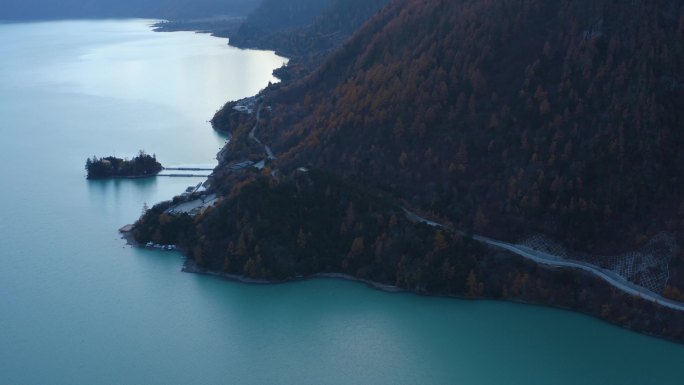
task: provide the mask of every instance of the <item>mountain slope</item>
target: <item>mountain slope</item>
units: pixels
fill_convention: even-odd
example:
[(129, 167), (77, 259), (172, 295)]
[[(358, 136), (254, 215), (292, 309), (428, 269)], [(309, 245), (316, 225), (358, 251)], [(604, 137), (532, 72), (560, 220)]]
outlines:
[[(136, 224), (137, 240), (179, 244), (193, 262), (212, 271), (277, 281), (320, 273), (343, 273), (420, 293), (510, 299), (579, 310), (632, 329), (683, 341), (682, 313), (639, 298), (578, 269), (550, 267), (472, 241), (471, 233), (514, 243), (527, 239), (526, 243), (506, 250), (542, 250), (546, 261), (567, 259), (599, 271), (684, 303), (684, 257), (676, 244), (684, 244), (682, 125), (684, 118), (684, 3), (680, 0), (619, 2), (610, 0), (393, 0), (309, 76), (269, 88), (254, 100), (258, 113), (241, 113), (228, 104), (213, 120), (215, 127), (234, 134), (211, 181), (219, 203), (194, 217), (175, 217), (164, 214), (170, 204), (153, 208)], [(258, 163), (268, 155), (261, 170), (238, 170), (245, 157)], [(426, 226), (407, 210), (432, 218), (444, 227)]]
[[(280, 156), (283, 168), (310, 165), (366, 179), (462, 227), (512, 240), (540, 231), (575, 249), (596, 252), (614, 252), (637, 247), (661, 231), (682, 231), (684, 155), (681, 151), (684, 116), (684, 13), (682, 1), (541, 1), (479, 1), (394, 1), (308, 79), (268, 96), (275, 116), (261, 134)], [(239, 139), (232, 145), (239, 151)]]
[(323, 62), (332, 51), (340, 46), (365, 22), (390, 0), (296, 0), (288, 2), (279, 2), (267, 0), (243, 22), (237, 31), (229, 36), (231, 45), (246, 48), (253, 48), (273, 50), (291, 59), (289, 66), (276, 70), (276, 75), (283, 80), (287, 81), (307, 75)]
[[(279, 2), (275, 4), (266, 1), (246, 19), (240, 30), (232, 37), (231, 44), (239, 46), (253, 46), (276, 50), (290, 57), (306, 56), (314, 52), (327, 51), (337, 47), (385, 4), (390, 0), (314, 0), (315, 8), (303, 1), (289, 3)], [(302, 3), (296, 8), (298, 12), (292, 12), (297, 3)], [(297, 15), (297, 17), (281, 17), (284, 15)], [(307, 9), (302, 13), (299, 8)]]
[(288, 1), (272, 0), (263, 0), (257, 8), (249, 14), (235, 35), (231, 37), (231, 45), (242, 47), (255, 47), (276, 49), (270, 47), (273, 38), (281, 33), (308, 25), (319, 15), (331, 5), (334, 0), (292, 0)]

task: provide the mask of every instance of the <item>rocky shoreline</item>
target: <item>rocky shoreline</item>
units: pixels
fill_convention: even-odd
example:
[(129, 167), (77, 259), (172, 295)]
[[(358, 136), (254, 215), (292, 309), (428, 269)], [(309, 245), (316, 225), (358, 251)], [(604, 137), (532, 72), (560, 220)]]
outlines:
[[(557, 301), (557, 299), (540, 297), (534, 294), (524, 294), (504, 297), (488, 295), (459, 295), (430, 292), (426, 290), (413, 290), (356, 277), (350, 274), (325, 272), (274, 280), (253, 278), (243, 275), (231, 274), (200, 267), (193, 261), (187, 258), (185, 250), (176, 248), (184, 258), (182, 272), (202, 275), (252, 285), (274, 285), (305, 281), (311, 279), (336, 279), (365, 284), (370, 288), (393, 294), (407, 293), (424, 296), (468, 300), (484, 300), (503, 301), (527, 305), (548, 307), (583, 314), (628, 330), (684, 345), (684, 334), (673, 329), (668, 333), (658, 329), (653, 323), (663, 317), (673, 316), (684, 321), (684, 315), (671, 309), (667, 309), (639, 298), (616, 291), (612, 291), (609, 285), (588, 273), (578, 269), (561, 269), (539, 265), (535, 268), (538, 274), (546, 281), (553, 280), (565, 270), (575, 276), (579, 287), (583, 287), (589, 291), (581, 295), (586, 298), (567, 301)], [(599, 297), (612, 297), (614, 302), (630, 304), (618, 314), (604, 314), (605, 309), (597, 305)], [(120, 229), (123, 238), (129, 246), (159, 251), (160, 249), (146, 246), (139, 243), (133, 238), (134, 225), (127, 225)], [(493, 258), (503, 265), (520, 264), (519, 256), (505, 252), (495, 252), (483, 258)], [(629, 314), (629, 318), (634, 318), (632, 323), (624, 319)]]

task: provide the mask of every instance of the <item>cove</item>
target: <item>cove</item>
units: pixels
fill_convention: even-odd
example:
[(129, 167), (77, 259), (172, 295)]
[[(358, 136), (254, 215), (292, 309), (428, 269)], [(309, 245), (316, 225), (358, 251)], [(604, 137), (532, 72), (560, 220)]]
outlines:
[(468, 301), (379, 292), (359, 283), (319, 279), (280, 285), (249, 285), (180, 272), (183, 260), (180, 254), (129, 248), (121, 239), (116, 229), (135, 220), (143, 206), (170, 198), (202, 180), (163, 178), (136, 180), (86, 181), (83, 163), (91, 155), (133, 156), (140, 148), (155, 154), (167, 166), (214, 165), (216, 153), (227, 139), (212, 131), (207, 121), (224, 102), (252, 95), (274, 79), (270, 72), (287, 61), (270, 52), (239, 50), (226, 45), (225, 40), (188, 32), (153, 33), (148, 19), (0, 24), (0, 171), (3, 181), (0, 191), (0, 365), (0, 383), (7, 384), (440, 384), (643, 384), (680, 383), (683, 346), (633, 333), (573, 312), (491, 301)]

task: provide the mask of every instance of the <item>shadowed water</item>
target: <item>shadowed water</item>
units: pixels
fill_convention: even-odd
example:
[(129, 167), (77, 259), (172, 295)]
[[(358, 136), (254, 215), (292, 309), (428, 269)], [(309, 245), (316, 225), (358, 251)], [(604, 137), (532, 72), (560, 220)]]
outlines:
[(210, 165), (225, 139), (212, 131), (206, 121), (227, 100), (252, 95), (273, 79), (270, 72), (285, 61), (272, 53), (240, 50), (226, 46), (225, 40), (184, 32), (165, 34), (151, 32), (148, 21), (123, 20), (115, 21), (78, 21), (0, 25), (0, 170), (3, 180), (0, 196), (0, 384), (526, 384), (643, 385), (681, 382), (682, 346), (632, 333), (571, 312), (505, 303), (462, 301), (377, 292), (359, 284), (333, 280), (318, 280), (275, 286), (252, 286), (179, 272), (183, 261), (178, 254), (126, 248), (116, 229), (135, 220), (144, 204), (168, 199), (200, 180), (168, 178), (87, 182), (82, 168), (88, 155), (132, 156), (141, 148), (156, 154), (165, 165)]

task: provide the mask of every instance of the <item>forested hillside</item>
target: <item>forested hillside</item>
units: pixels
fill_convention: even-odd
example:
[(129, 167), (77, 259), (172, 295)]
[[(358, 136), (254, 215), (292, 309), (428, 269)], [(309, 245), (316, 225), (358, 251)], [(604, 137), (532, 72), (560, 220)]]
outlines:
[[(139, 243), (175, 244), (184, 250), (189, 262), (186, 266), (189, 270), (273, 282), (300, 279), (321, 273), (339, 273), (417, 293), (475, 298), (509, 299), (578, 310), (629, 328), (682, 342), (684, 338), (684, 313), (663, 307), (616, 290), (604, 281), (584, 272), (544, 267), (502, 251), (496, 251), (457, 232), (410, 221), (394, 198), (357, 181), (345, 180), (327, 172), (298, 170), (274, 177), (267, 170), (262, 173), (226, 173), (217, 178), (215, 189), (222, 197), (215, 206), (194, 217), (169, 213), (172, 202), (162, 203), (149, 210), (136, 224), (134, 235)], [(174, 203), (179, 204), (184, 198), (176, 198)]]
[[(195, 217), (165, 215), (166, 204), (150, 210), (135, 226), (138, 240), (180, 244), (192, 261), (212, 271), (272, 280), (290, 279), (320, 272), (340, 272), (424, 293), (512, 299), (576, 309), (625, 326), (682, 341), (681, 313), (647, 302), (578, 269), (550, 268), (471, 241), (470, 233), (516, 243), (534, 234), (562, 253), (557, 258), (582, 258), (602, 268), (612, 261), (630, 268), (623, 277), (672, 299), (684, 301), (684, 260), (681, 248), (667, 245), (684, 245), (684, 154), (680, 149), (684, 143), (684, 0), (618, 2), (611, 0), (395, 0), (383, 7), (312, 73), (301, 72), (292, 81), (268, 88), (255, 99), (258, 113), (237, 112), (230, 103), (212, 119), (215, 127), (233, 133), (211, 182), (221, 202)], [(445, 226), (432, 227), (414, 223), (404, 209), (420, 213)], [(267, 157), (261, 170), (237, 171), (234, 165), (248, 159), (256, 163)], [(667, 241), (649, 250), (653, 238)]]
[[(267, 96), (273, 107), (272, 120), (261, 134), (280, 156), (280, 166), (310, 165), (362, 178), (454, 223), (457, 227), (512, 240), (540, 231), (579, 251), (612, 252), (638, 247), (660, 231), (684, 231), (682, 124), (684, 120), (684, 9), (682, 0), (617, 2), (613, 1), (414, 0), (392, 2), (314, 74), (303, 81)], [(231, 146), (239, 153), (242, 141), (236, 139)]]
[(252, 12), (248, 16), (235, 35), (231, 37), (231, 45), (242, 47), (259, 47), (264, 45), (267, 49), (275, 35), (309, 25), (319, 15), (332, 4), (334, 0), (292, 0), (288, 1), (274, 0), (262, 0), (259, 6)]
[(229, 36), (231, 45), (247, 48), (256, 48), (273, 50), (291, 59), (289, 65), (275, 72), (280, 79), (287, 81), (307, 75), (323, 62), (328, 55), (342, 44), (383, 6), (390, 0), (294, 0), (287, 2), (265, 0), (259, 8), (249, 16), (237, 31)]
[[(351, 35), (389, 0), (310, 0), (317, 5), (313, 8), (303, 0), (288, 2), (279, 2), (272, 4), (267, 0), (254, 13), (250, 15), (236, 35), (231, 40), (231, 44), (251, 46), (276, 50), (290, 57), (306, 56), (316, 52), (328, 51), (337, 47)], [(301, 8), (305, 8), (306, 12), (292, 11)]]
[[(196, 220), (200, 225), (193, 226), (192, 221), (161, 213), (166, 207), (153, 208), (136, 230), (136, 237), (141, 242), (177, 243), (188, 249), (188, 256), (198, 264), (213, 270), (257, 278), (277, 280), (322, 272), (342, 272), (377, 281), (409, 287), (424, 286), (431, 291), (465, 293), (468, 273), (477, 264), (474, 255), (482, 254), (482, 246), (472, 240), (423, 225), (412, 225), (390, 197), (323, 172), (298, 172), (273, 180), (265, 176), (254, 176), (228, 184), (223, 201)], [(443, 281), (443, 264), (451, 265), (453, 280)], [(431, 255), (429, 262), (423, 256), (427, 254)]]

